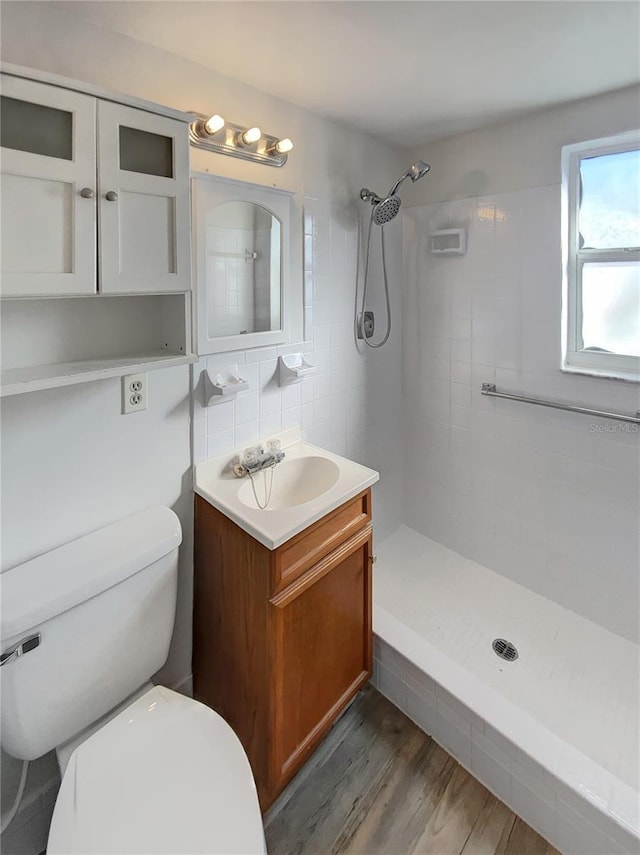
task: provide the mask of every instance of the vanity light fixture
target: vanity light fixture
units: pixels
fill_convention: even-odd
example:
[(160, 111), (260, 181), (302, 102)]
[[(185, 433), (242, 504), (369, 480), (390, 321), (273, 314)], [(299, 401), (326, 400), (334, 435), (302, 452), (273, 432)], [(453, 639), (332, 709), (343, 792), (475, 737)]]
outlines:
[(290, 138), (281, 138), (264, 134), (259, 127), (253, 126), (248, 128), (227, 122), (218, 114), (210, 115), (193, 113), (193, 120), (189, 127), (189, 139), (192, 146), (202, 149), (279, 167), (286, 163), (289, 151), (294, 147)]

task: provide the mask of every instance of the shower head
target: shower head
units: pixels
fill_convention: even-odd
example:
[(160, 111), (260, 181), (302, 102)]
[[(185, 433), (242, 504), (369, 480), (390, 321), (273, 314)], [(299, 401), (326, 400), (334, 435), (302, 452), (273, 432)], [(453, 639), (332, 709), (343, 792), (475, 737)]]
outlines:
[(378, 201), (374, 206), (372, 213), (373, 221), (378, 225), (383, 225), (390, 221), (398, 214), (401, 206), (401, 200), (399, 196), (391, 194), (386, 198)]
[(410, 178), (414, 183), (426, 175), (430, 170), (430, 166), (423, 161), (419, 160), (409, 167), (409, 168), (402, 176), (389, 192), (388, 196), (392, 196), (396, 194), (399, 187), (406, 178)]
[(388, 222), (396, 216), (401, 206), (401, 200), (399, 196), (395, 195), (390, 195), (385, 198), (380, 197), (374, 192), (364, 187), (361, 191), (360, 196), (363, 201), (370, 201), (372, 208), (372, 220), (378, 225), (383, 225)]
[(401, 183), (407, 178), (411, 178), (412, 182), (416, 182), (430, 171), (430, 166), (423, 161), (419, 160), (408, 169), (390, 191), (384, 199), (380, 197), (372, 191), (365, 188), (361, 190), (360, 196), (363, 201), (370, 201), (373, 207), (372, 218), (377, 225), (384, 225), (394, 218), (398, 213), (402, 203), (397, 191)]
[(425, 176), (430, 170), (430, 165), (423, 161), (419, 160), (411, 166), (409, 170), (410, 176), (413, 182), (414, 182)]

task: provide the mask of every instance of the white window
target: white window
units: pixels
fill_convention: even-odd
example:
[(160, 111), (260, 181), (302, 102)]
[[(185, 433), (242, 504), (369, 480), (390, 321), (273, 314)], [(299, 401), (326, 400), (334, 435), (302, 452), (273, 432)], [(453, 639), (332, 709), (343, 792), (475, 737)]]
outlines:
[(571, 371), (640, 381), (640, 132), (631, 132), (612, 137), (567, 146), (562, 149), (563, 201), (562, 209), (564, 291), (563, 298), (563, 369)]

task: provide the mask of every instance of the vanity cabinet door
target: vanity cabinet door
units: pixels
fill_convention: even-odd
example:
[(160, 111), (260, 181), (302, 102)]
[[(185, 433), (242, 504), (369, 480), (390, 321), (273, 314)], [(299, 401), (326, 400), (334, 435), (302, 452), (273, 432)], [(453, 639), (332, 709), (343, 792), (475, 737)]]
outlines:
[(273, 676), (274, 705), (273, 758), (274, 787), (277, 792), (314, 750), (339, 713), (368, 678), (371, 670), (371, 586), (372, 528), (368, 526), (340, 546), (289, 586), (271, 599), (276, 666)]
[(179, 292), (190, 290), (190, 268), (188, 128), (183, 122), (110, 102), (98, 102), (99, 245), (99, 280), (101, 292), (110, 294)]
[(77, 92), (2, 74), (0, 137), (2, 161), (1, 190), (2, 295), (14, 297), (85, 295), (96, 293), (96, 190), (95, 99)]

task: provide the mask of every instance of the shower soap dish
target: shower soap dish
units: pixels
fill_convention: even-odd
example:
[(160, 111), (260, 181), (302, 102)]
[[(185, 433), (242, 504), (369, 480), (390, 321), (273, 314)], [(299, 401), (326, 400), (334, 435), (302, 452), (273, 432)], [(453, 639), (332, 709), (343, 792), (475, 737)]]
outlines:
[(295, 353), (284, 356), (279, 356), (278, 361), (278, 374), (277, 381), (279, 386), (283, 386), (298, 382), (308, 375), (315, 373), (316, 367), (309, 363), (301, 353)]
[(217, 401), (223, 400), (227, 400), (235, 398), (239, 392), (249, 390), (250, 386), (249, 382), (239, 376), (236, 365), (226, 370), (227, 377), (226, 381), (220, 372), (213, 378), (210, 368), (204, 371), (204, 405), (209, 406)]
[(430, 244), (430, 253), (434, 255), (455, 256), (460, 256), (465, 255), (466, 251), (467, 238), (466, 229), (446, 229), (433, 232), (429, 234)]

